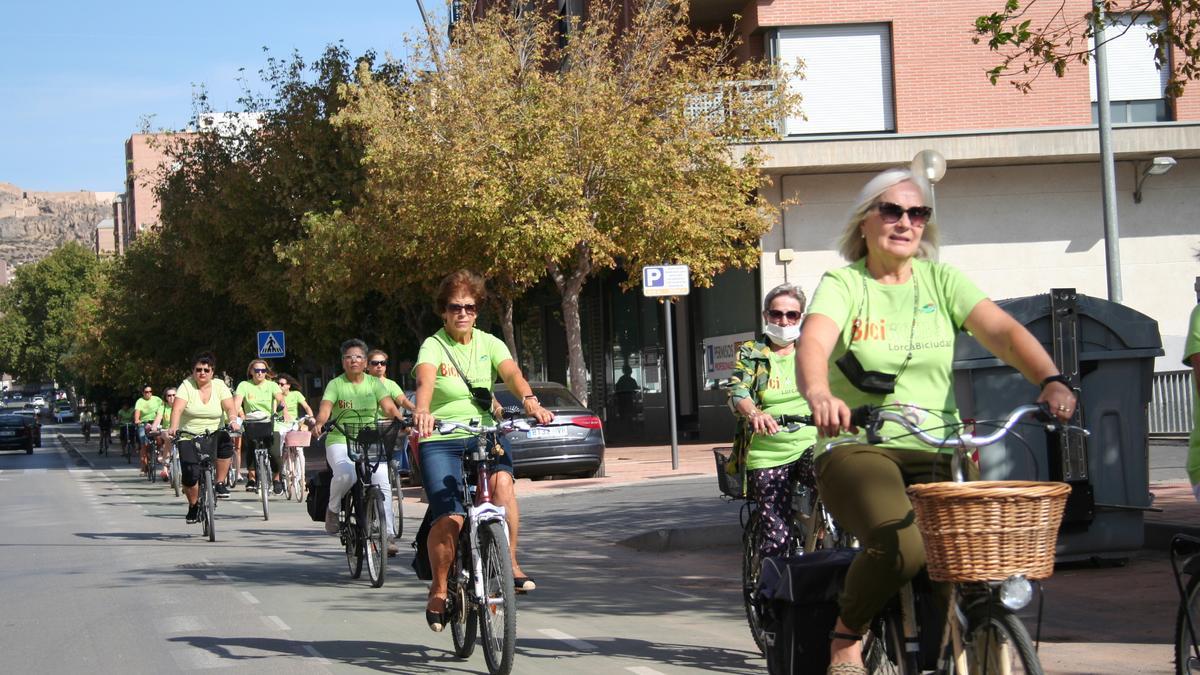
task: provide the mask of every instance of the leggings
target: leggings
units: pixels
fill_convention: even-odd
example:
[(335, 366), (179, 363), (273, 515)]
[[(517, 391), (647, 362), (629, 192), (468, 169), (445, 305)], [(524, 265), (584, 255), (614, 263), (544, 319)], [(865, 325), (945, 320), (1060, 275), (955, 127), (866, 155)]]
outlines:
[[(176, 446), (179, 452), (181, 472), (181, 482), (186, 487), (194, 487), (199, 480), (201, 469), (197, 452), (196, 441), (188, 439), (177, 441)], [(211, 452), (214, 445), (216, 459), (230, 459), (233, 455), (232, 439), (226, 432), (219, 432), (205, 439), (206, 444)]]
[[(828, 510), (841, 525), (860, 540), (862, 548), (847, 572), (844, 589), (839, 600), (842, 621), (851, 630), (862, 634), (891, 597), (925, 566), (925, 553), (911, 503), (905, 491), (907, 484), (950, 480), (951, 455), (929, 451), (903, 450), (864, 445), (840, 446), (819, 456), (816, 465), (818, 488), (822, 499)], [(973, 463), (968, 463), (969, 480), (978, 475)]]
[[(326, 459), (333, 472), (328, 507), (328, 511), (340, 512), (342, 498), (350, 491), (356, 479), (355, 463), (348, 457), (348, 447), (344, 442), (326, 445)], [(372, 483), (380, 487), (385, 503), (386, 520), (390, 532), (394, 532), (394, 520), (395, 516), (392, 507), (391, 487), (387, 461), (380, 461), (372, 476)]]
[[(272, 431), (271, 444), (268, 448), (269, 465), (273, 475), (281, 471), (282, 464), (282, 454), (280, 440), (280, 434)], [(255, 448), (265, 443), (266, 438), (257, 438), (252, 441), (243, 437), (243, 461), (247, 468), (256, 470), (254, 453)], [(265, 480), (260, 475), (257, 480)]]
[(789, 538), (793, 496), (791, 488), (799, 467), (799, 461), (775, 467), (749, 470), (748, 477), (751, 493), (758, 504), (760, 524), (759, 552), (763, 558), (786, 555)]

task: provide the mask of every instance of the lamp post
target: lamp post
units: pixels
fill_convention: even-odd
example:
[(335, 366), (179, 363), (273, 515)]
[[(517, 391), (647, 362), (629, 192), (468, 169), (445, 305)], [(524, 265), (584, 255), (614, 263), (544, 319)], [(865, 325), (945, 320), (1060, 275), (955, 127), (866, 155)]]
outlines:
[(1099, 141), (1102, 178), (1104, 235), (1108, 297), (1110, 301), (1119, 303), (1122, 299), (1119, 240), (1119, 231), (1116, 199), (1114, 155), (1111, 142), (1111, 115), (1108, 85), (1105, 28), (1106, 19), (1103, 0), (1093, 0), (1093, 9), (1096, 83)]
[(910, 165), (910, 170), (915, 174), (921, 175), (929, 182), (931, 191), (931, 202), (930, 206), (936, 216), (936, 197), (933, 186), (944, 177), (947, 168), (944, 156), (936, 150), (924, 149), (915, 155)]

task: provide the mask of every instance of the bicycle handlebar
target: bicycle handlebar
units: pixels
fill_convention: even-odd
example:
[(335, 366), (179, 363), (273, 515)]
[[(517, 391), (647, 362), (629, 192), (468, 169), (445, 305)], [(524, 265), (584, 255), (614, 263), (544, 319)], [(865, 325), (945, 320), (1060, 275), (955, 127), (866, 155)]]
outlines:
[(505, 434), (515, 431), (527, 431), (537, 423), (535, 418), (516, 417), (518, 418), (507, 418), (493, 425), (468, 424), (448, 420), (444, 421), (434, 420), (434, 428), (440, 434), (446, 434), (460, 430), (476, 435), (481, 435), (494, 432)]

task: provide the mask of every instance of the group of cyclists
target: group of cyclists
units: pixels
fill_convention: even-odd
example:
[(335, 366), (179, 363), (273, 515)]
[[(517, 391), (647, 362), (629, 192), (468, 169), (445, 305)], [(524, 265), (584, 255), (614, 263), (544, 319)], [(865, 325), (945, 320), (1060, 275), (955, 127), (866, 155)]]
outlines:
[[(894, 424), (884, 425), (882, 444), (844, 444), (825, 452), (826, 443), (858, 433), (851, 421), (851, 409), (865, 404), (901, 408), (929, 418), (925, 423), (945, 436), (961, 427), (954, 393), (952, 363), (956, 333), (965, 330), (1041, 390), (1037, 400), (1064, 422), (1074, 414), (1077, 396), (1045, 350), (1028, 330), (994, 303), (956, 268), (937, 261), (938, 230), (928, 181), (906, 169), (889, 169), (873, 177), (861, 190), (837, 244), (848, 265), (824, 273), (808, 307), (804, 293), (792, 284), (780, 285), (766, 294), (762, 316), (765, 326), (762, 337), (740, 345), (729, 400), (739, 418), (734, 462), (746, 470), (746, 480), (761, 509), (766, 535), (761, 538), (760, 555), (774, 557), (786, 549), (791, 509), (790, 487), (805, 450), (814, 447), (817, 487), (827, 509), (862, 545), (846, 575), (837, 623), (829, 636), (831, 675), (865, 674), (861, 641), (871, 619), (925, 565), (925, 553), (905, 488), (914, 482), (950, 479), (950, 456), (920, 442)], [(781, 429), (774, 418), (784, 415), (812, 415), (813, 425), (796, 430)]]

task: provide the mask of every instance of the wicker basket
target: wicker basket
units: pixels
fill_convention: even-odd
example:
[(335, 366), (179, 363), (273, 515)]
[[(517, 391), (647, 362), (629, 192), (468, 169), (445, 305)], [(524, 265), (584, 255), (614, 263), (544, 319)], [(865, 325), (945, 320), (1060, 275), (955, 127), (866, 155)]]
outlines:
[(713, 449), (716, 465), (716, 471), (719, 488), (722, 494), (734, 499), (745, 499), (746, 495), (744, 490), (745, 480), (744, 470), (732, 474), (727, 472), (727, 466), (733, 450), (732, 446), (714, 447)]
[(944, 482), (912, 485), (907, 491), (913, 504), (919, 529), (924, 541), (929, 576), (932, 580), (951, 582), (999, 581), (1019, 573), (1031, 579), (1045, 579), (1053, 573), (1057, 534), (1070, 486), (1064, 483), (1019, 481), (976, 481), (967, 483)]

